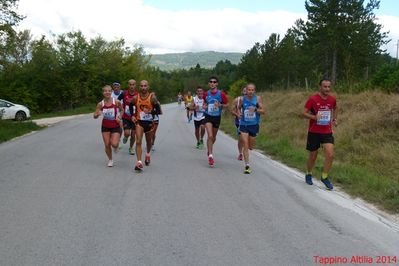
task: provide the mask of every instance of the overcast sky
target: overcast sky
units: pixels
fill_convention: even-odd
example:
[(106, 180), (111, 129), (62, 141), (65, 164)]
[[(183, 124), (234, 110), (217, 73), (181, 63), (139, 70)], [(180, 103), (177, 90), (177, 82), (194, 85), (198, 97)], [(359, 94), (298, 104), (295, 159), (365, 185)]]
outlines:
[[(138, 44), (142, 45), (147, 53), (158, 53), (198, 51), (244, 52), (253, 46), (255, 42), (264, 42), (271, 33), (279, 33), (282, 38), (287, 29), (291, 27), (298, 18), (307, 18), (303, 0), (281, 0), (277, 1), (257, 0), (200, 0), (196, 1), (182, 0), (71, 0), (19, 0), (18, 13), (28, 16), (20, 23), (19, 29), (30, 29), (35, 38), (42, 35), (62, 34), (74, 30), (81, 30), (88, 39), (100, 35), (108, 40), (123, 38), (129, 45)], [(392, 56), (396, 56), (396, 44), (399, 37), (399, 0), (381, 0), (381, 7), (377, 12), (378, 22), (384, 26), (384, 31), (390, 31), (389, 37), (393, 40), (385, 47)]]

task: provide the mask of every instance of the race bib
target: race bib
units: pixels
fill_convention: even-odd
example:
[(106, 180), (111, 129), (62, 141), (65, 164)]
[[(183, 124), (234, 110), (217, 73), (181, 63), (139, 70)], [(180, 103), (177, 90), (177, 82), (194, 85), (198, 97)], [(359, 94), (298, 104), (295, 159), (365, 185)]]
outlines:
[(215, 104), (211, 103), (213, 104), (208, 104), (208, 113), (212, 114), (219, 113), (219, 106), (215, 106)]
[(113, 108), (106, 108), (108, 109), (103, 109), (102, 114), (103, 112), (103, 118), (106, 120), (115, 120), (115, 109)]
[(320, 111), (319, 109), (318, 114), (322, 115), (321, 116), (320, 119), (317, 120), (317, 125), (329, 125), (329, 124), (331, 120), (331, 112), (330, 110), (324, 111)]
[(244, 112), (244, 120), (247, 121), (256, 121), (256, 112), (254, 112), (254, 110), (245, 109)]
[(153, 119), (153, 117), (151, 113), (149, 114), (147, 114), (142, 111), (141, 113), (140, 111), (140, 120), (143, 121), (152, 121)]
[[(128, 105), (126, 106), (125, 107), (125, 113), (126, 115), (131, 116), (130, 109)], [(134, 106), (133, 109), (134, 111)]]

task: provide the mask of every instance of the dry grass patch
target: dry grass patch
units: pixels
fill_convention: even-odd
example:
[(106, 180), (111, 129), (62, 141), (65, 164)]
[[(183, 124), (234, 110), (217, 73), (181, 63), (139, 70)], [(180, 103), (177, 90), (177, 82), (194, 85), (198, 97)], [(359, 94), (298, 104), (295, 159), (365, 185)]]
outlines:
[[(333, 181), (340, 184), (345, 190), (355, 196), (359, 196), (369, 201), (377, 204), (392, 212), (399, 213), (399, 95), (389, 94), (374, 91), (357, 94), (337, 94), (338, 118), (339, 126), (334, 128), (335, 142), (335, 159), (331, 175)], [(259, 136), (257, 140), (257, 147), (262, 150), (289, 165), (304, 170), (308, 153), (305, 149), (308, 125), (308, 121), (300, 117), (301, 112), (308, 97), (315, 92), (280, 91), (262, 93), (266, 115), (262, 117), (262, 122)], [(322, 168), (322, 154), (321, 152), (314, 171), (315, 176), (320, 175)], [(230, 123), (230, 118), (223, 121), (223, 129), (229, 132), (234, 129), (226, 123)]]

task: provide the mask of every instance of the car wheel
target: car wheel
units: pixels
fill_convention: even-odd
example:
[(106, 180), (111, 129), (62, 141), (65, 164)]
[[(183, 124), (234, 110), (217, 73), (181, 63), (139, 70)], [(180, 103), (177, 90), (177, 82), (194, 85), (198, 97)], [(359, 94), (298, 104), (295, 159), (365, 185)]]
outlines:
[(15, 116), (15, 120), (18, 121), (22, 121), (26, 119), (26, 113), (22, 111), (18, 111)]

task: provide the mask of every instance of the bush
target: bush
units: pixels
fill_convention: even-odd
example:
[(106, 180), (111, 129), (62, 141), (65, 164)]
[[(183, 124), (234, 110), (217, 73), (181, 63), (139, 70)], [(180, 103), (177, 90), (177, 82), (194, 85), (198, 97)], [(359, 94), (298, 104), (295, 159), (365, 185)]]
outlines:
[(384, 91), (391, 92), (399, 92), (399, 64), (388, 64), (390, 65), (385, 65), (373, 76), (372, 83), (374, 86), (381, 87)]

